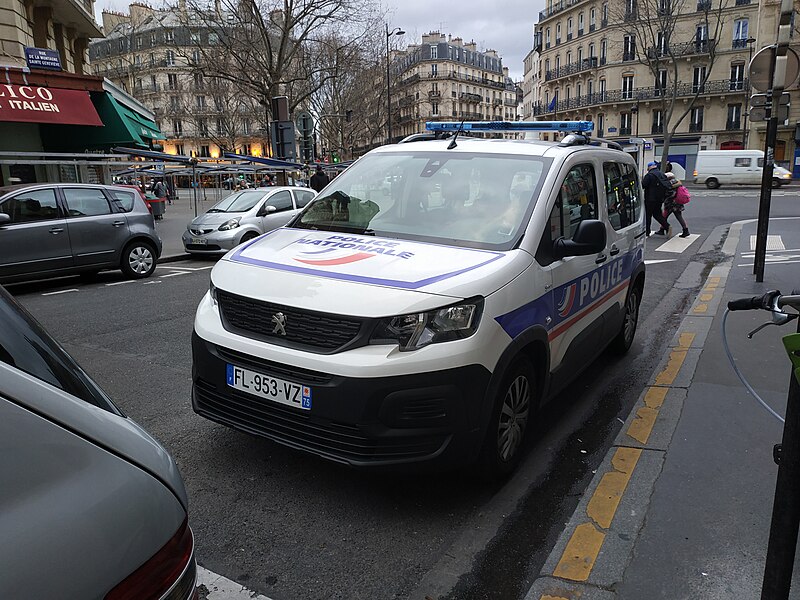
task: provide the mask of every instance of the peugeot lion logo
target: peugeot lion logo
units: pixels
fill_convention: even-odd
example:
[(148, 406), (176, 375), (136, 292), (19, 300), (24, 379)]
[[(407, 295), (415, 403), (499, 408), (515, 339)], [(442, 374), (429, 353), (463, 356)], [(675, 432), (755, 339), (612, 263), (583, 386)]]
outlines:
[(277, 334), (279, 335), (286, 336), (285, 323), (286, 325), (286, 318), (284, 314), (279, 312), (273, 315), (271, 320), (275, 325), (273, 330), (273, 334)]

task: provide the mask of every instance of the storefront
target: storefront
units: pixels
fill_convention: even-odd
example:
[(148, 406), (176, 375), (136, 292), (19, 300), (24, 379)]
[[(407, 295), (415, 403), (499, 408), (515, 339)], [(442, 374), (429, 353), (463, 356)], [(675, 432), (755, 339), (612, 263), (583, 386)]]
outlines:
[[(87, 182), (107, 182), (109, 172), (97, 160), (97, 155), (120, 145), (145, 149), (159, 149), (163, 138), (150, 111), (104, 78), (60, 72), (42, 72), (25, 69), (0, 67), (0, 73), (7, 82), (0, 84), (0, 184), (54, 181)], [(61, 162), (52, 153), (70, 154)]]

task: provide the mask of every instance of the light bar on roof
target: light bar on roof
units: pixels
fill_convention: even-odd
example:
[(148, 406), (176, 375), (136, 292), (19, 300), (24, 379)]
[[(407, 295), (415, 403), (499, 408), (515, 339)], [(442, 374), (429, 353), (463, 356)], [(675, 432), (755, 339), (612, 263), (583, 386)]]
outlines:
[(509, 132), (542, 131), (589, 132), (593, 130), (593, 121), (587, 121), (488, 121), (456, 122), (440, 122), (426, 122), (426, 130), (431, 131), (440, 131), (455, 132), (460, 130), (465, 131), (505, 131)]

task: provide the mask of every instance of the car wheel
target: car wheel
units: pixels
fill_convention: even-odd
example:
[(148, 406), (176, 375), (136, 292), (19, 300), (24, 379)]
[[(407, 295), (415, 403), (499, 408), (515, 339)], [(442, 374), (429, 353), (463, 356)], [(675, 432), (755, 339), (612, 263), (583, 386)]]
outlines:
[(719, 181), (715, 178), (708, 178), (705, 183), (708, 189), (716, 189), (720, 187), (720, 185)]
[(149, 277), (154, 271), (157, 264), (157, 260), (154, 248), (148, 242), (142, 241), (134, 241), (127, 245), (122, 253), (121, 265), (121, 269), (126, 276), (133, 279), (137, 279)]
[(637, 285), (630, 290), (626, 299), (625, 306), (625, 312), (622, 327), (614, 339), (611, 344), (611, 349), (616, 353), (622, 355), (628, 352), (633, 342), (638, 324), (638, 317), (641, 298), (641, 287)]
[(781, 184), (781, 180), (777, 178), (773, 178), (771, 187), (774, 188), (780, 188)]
[(530, 360), (521, 356), (512, 365), (505, 377), (495, 398), (491, 418), (479, 459), (479, 472), (484, 479), (495, 480), (504, 478), (512, 473), (519, 461), (523, 443), (531, 416), (536, 407), (535, 397), (537, 392), (534, 366)]
[(241, 239), (240, 244), (242, 244), (250, 241), (256, 238), (259, 234), (251, 231), (244, 234)]

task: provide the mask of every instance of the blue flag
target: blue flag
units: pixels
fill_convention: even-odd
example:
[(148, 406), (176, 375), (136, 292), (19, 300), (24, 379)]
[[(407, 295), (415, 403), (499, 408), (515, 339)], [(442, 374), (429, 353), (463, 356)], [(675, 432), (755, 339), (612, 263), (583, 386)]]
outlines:
[(548, 106), (548, 111), (552, 112), (555, 111), (557, 102), (557, 91)]

